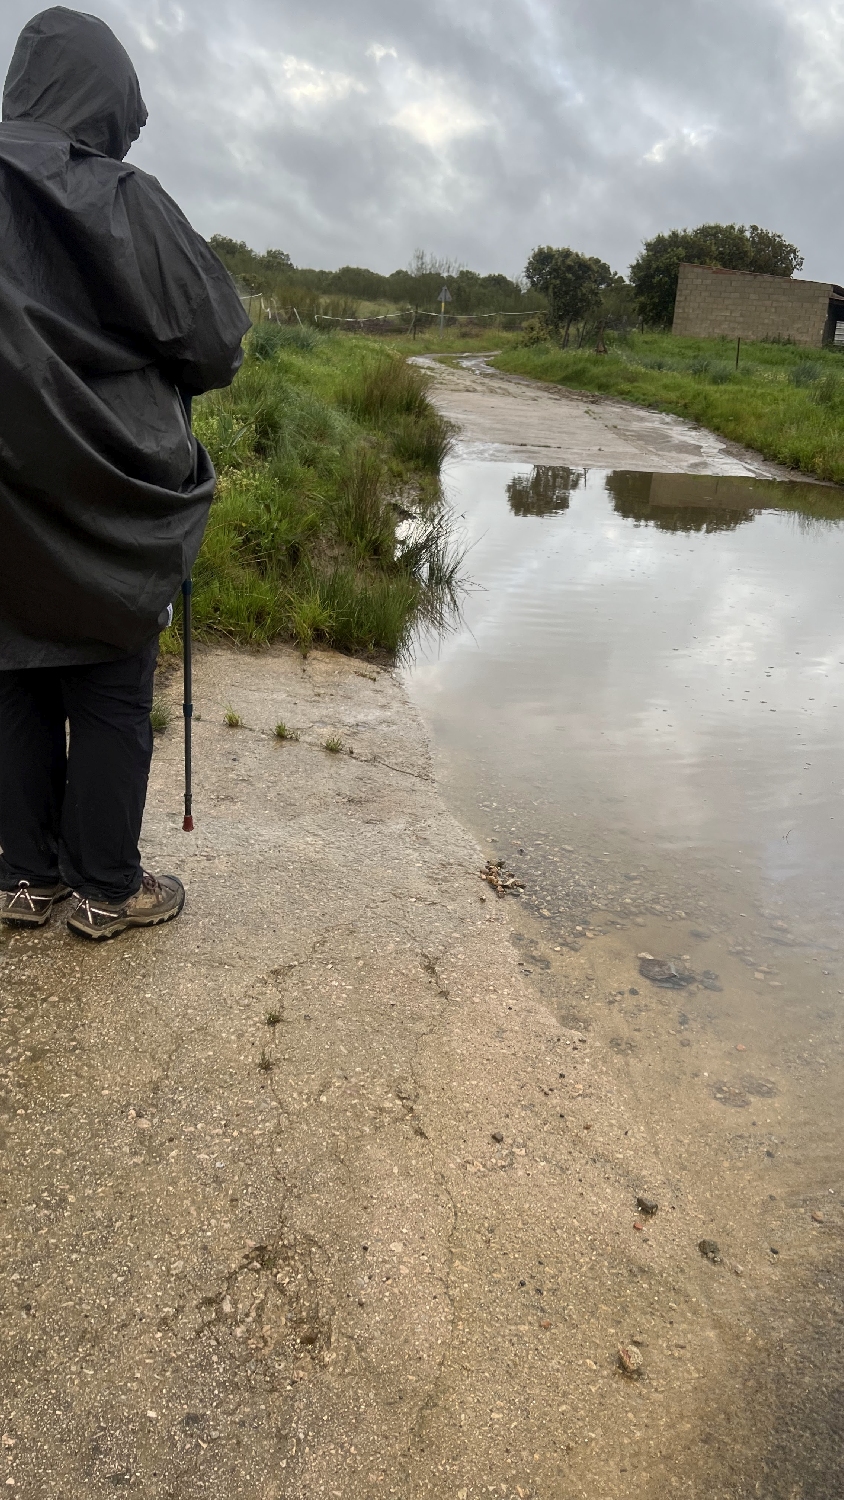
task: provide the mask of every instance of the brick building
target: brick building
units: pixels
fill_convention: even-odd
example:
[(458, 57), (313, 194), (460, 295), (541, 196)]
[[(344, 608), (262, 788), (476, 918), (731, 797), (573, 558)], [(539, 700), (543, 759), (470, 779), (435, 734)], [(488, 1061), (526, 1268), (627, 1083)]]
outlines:
[(707, 338), (724, 337), (749, 339), (778, 338), (819, 348), (824, 342), (844, 340), (844, 288), (835, 284), (806, 281), (779, 276), (684, 264), (680, 268), (673, 324), (674, 335)]

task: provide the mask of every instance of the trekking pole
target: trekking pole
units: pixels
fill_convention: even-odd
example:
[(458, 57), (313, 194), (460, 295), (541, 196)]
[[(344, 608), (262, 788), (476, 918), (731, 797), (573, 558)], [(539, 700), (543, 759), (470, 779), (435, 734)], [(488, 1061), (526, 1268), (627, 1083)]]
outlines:
[(190, 575), (181, 585), (183, 612), (183, 684), (184, 751), (185, 785), (183, 831), (193, 831), (194, 825), (192, 814), (192, 717), (193, 713), (192, 690), (192, 579)]
[[(183, 832), (194, 831), (192, 812), (192, 717), (193, 713), (192, 688), (192, 578), (190, 574), (181, 584), (183, 615), (183, 708), (184, 730), (184, 764), (185, 782)], [(179, 390), (189, 429), (192, 422), (192, 396), (188, 391)]]

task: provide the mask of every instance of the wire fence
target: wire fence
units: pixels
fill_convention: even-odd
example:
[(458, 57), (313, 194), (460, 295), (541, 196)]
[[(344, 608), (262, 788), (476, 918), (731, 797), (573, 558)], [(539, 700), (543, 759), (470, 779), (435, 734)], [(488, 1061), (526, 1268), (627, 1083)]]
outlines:
[[(360, 316), (339, 316), (308, 309), (303, 318), (295, 306), (280, 304), (276, 298), (260, 293), (242, 294), (241, 300), (252, 322), (271, 321), (289, 324), (310, 322), (335, 326), (345, 331), (378, 334), (400, 333), (413, 336), (426, 325), (424, 320), (442, 320), (444, 327), (491, 327), (518, 326), (526, 320), (538, 316), (535, 309), (513, 312), (446, 313), (421, 309), (409, 309), (405, 312)], [(520, 320), (517, 325), (503, 320)]]

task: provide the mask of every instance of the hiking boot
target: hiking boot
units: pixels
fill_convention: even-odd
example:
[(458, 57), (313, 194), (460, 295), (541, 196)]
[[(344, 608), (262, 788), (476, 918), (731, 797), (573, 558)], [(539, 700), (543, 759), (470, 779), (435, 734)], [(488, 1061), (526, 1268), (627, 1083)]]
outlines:
[(0, 891), (0, 920), (12, 925), (41, 927), (49, 921), (54, 905), (64, 901), (71, 893), (71, 888), (61, 882), (49, 887), (34, 886), (22, 879), (14, 891)]
[(172, 920), (180, 914), (185, 900), (184, 886), (177, 877), (169, 875), (158, 877), (144, 871), (140, 890), (122, 903), (109, 903), (82, 896), (67, 921), (69, 930), (94, 940), (106, 940), (131, 927), (150, 927)]

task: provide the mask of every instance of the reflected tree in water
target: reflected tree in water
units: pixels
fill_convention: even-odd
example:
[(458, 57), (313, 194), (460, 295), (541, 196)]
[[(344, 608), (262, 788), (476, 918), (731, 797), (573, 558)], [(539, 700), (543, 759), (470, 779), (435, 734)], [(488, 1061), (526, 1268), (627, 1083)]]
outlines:
[(721, 476), (652, 474), (627, 471), (607, 473), (605, 483), (616, 513), (637, 523), (651, 525), (668, 532), (698, 532), (711, 533), (729, 531), (752, 521), (761, 505), (736, 504), (737, 500), (748, 498), (748, 481)]
[(513, 514), (523, 516), (543, 516), (559, 514), (568, 509), (571, 494), (582, 482), (582, 473), (563, 466), (535, 466), (530, 475), (517, 475), (507, 484), (507, 496)]

